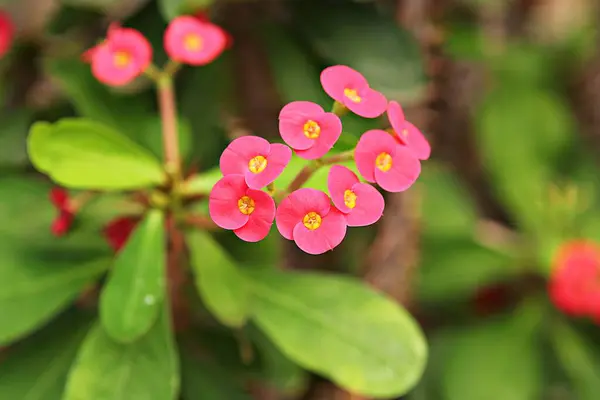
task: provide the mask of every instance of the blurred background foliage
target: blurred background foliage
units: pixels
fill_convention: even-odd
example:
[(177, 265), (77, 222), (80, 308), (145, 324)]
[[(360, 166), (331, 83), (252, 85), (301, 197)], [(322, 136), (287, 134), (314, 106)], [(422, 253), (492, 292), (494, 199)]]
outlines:
[[(434, 160), (425, 164), (422, 178), (410, 192), (388, 196), (385, 218), (371, 229), (352, 231), (340, 250), (316, 258), (303, 254), (273, 234), (259, 244), (244, 243), (225, 231), (214, 235), (236, 264), (321, 270), (357, 275), (407, 306), (418, 319), (430, 342), (429, 364), (422, 382), (405, 397), (411, 400), (596, 400), (600, 391), (600, 338), (596, 324), (563, 316), (549, 302), (546, 285), (556, 247), (565, 240), (576, 238), (600, 239), (600, 191), (598, 161), (600, 146), (600, 59), (598, 5), (594, 0), (252, 0), (3, 0), (3, 6), (16, 20), (18, 40), (11, 52), (0, 61), (0, 94), (3, 106), (0, 129), (0, 344), (8, 345), (0, 354), (0, 399), (60, 399), (69, 369), (94, 311), (94, 295), (78, 296), (91, 280), (104, 272), (103, 265), (80, 265), (88, 256), (111, 257), (110, 248), (100, 239), (103, 226), (114, 215), (139, 212), (117, 197), (104, 196), (83, 210), (71, 235), (57, 240), (49, 233), (54, 211), (47, 197), (51, 185), (35, 172), (27, 160), (25, 138), (31, 122), (80, 115), (115, 127), (162, 158), (159, 121), (152, 86), (143, 78), (123, 89), (109, 89), (96, 81), (79, 55), (99, 40), (112, 20), (140, 30), (152, 41), (157, 65), (166, 61), (161, 36), (169, 18), (209, 7), (210, 18), (231, 33), (234, 46), (215, 62), (202, 68), (185, 68), (177, 80), (183, 152), (191, 171), (209, 171), (230, 139), (250, 132), (276, 140), (278, 111), (291, 100), (311, 100), (329, 109), (331, 101), (322, 91), (318, 77), (323, 67), (344, 63), (363, 73), (372, 86), (403, 105), (407, 114), (432, 142)], [(184, 315), (188, 325), (177, 337), (182, 350), (182, 398), (187, 400), (298, 399), (351, 399), (350, 395), (297, 366), (252, 326), (241, 354), (237, 337), (214, 322), (192, 293)], [(384, 121), (367, 121), (349, 115), (343, 118), (345, 132), (357, 137), (369, 128), (386, 126)], [(143, 363), (145, 357), (164, 357), (151, 343), (141, 343), (130, 363)], [(111, 364), (121, 351), (116, 347), (93, 362)], [(56, 270), (78, 267), (79, 275), (61, 279)], [(169, 378), (159, 371), (148, 371), (147, 382)], [(42, 290), (45, 296), (31, 302), (29, 294)], [(351, 140), (338, 144), (340, 150), (354, 146)], [(96, 356), (89, 340), (84, 353)], [(33, 333), (13, 343), (24, 329)], [(79, 296), (76, 304), (65, 311), (63, 307)]]

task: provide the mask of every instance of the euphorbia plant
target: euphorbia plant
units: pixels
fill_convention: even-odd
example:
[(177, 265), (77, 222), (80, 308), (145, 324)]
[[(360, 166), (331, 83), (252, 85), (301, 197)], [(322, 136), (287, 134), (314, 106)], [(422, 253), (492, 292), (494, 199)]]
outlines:
[[(265, 334), (283, 354), (302, 367), (325, 376), (354, 394), (372, 397), (399, 396), (412, 388), (423, 372), (427, 346), (417, 325), (403, 308), (355, 279), (323, 274), (282, 271), (237, 264), (206, 230), (221, 228), (232, 231), (243, 241), (257, 242), (269, 235), (274, 221), (280, 234), (309, 254), (321, 254), (341, 244), (348, 228), (374, 224), (384, 213), (384, 197), (372, 183), (389, 192), (407, 191), (420, 175), (420, 161), (429, 158), (430, 146), (415, 126), (406, 121), (399, 105), (371, 87), (360, 73), (346, 66), (331, 66), (321, 73), (322, 88), (333, 98), (331, 112), (301, 99), (284, 106), (278, 119), (282, 143), (271, 143), (257, 136), (243, 136), (232, 141), (222, 153), (218, 173), (207, 171), (190, 175), (181, 158), (174, 81), (182, 64), (197, 66), (209, 64), (231, 43), (224, 30), (204, 19), (188, 16), (174, 19), (164, 33), (164, 47), (170, 59), (162, 69), (152, 63), (152, 47), (138, 30), (111, 25), (105, 40), (83, 55), (96, 78), (108, 86), (123, 86), (144, 75), (155, 84), (162, 129), (164, 163), (112, 126), (81, 118), (68, 118), (52, 124), (40, 121), (32, 126), (28, 144), (30, 157), (35, 166), (62, 187), (84, 191), (71, 198), (62, 190), (53, 191), (52, 199), (60, 213), (53, 229), (55, 235), (65, 235), (73, 220), (89, 201), (115, 191), (141, 206), (142, 213), (127, 213), (109, 222), (103, 232), (116, 253), (111, 261), (99, 260), (97, 270), (111, 269), (99, 292), (99, 318), (86, 337), (69, 374), (64, 399), (117, 399), (125, 386), (133, 399), (173, 399), (179, 397), (180, 375), (171, 325), (172, 315), (182, 301), (188, 266), (193, 270), (195, 285), (205, 306), (219, 322), (236, 331), (244, 349), (256, 326)], [(338, 151), (335, 145), (343, 135), (342, 116), (349, 111), (368, 119), (380, 116), (387, 110), (391, 128), (367, 130), (350, 150)], [(33, 322), (12, 335), (16, 338), (38, 325)], [(47, 309), (46, 319), (65, 303)], [(202, 214), (198, 205), (208, 205), (208, 213)], [(295, 165), (293, 174), (285, 174), (291, 163)], [(317, 180), (316, 173), (323, 170), (327, 173)], [(184, 357), (194, 348), (187, 346)], [(176, 324), (184, 331), (187, 324)]]

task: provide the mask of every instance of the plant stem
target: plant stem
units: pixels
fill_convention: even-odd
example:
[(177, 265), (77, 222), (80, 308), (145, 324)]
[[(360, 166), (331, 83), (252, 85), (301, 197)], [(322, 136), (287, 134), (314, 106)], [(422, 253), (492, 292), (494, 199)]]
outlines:
[(178, 185), (181, 180), (181, 160), (179, 150), (178, 123), (177, 119), (175, 99), (173, 84), (173, 80), (171, 76), (163, 73), (157, 83), (159, 104), (162, 126), (163, 139), (165, 156), (165, 167), (167, 172)]
[(346, 161), (352, 160), (354, 156), (354, 149), (349, 151), (343, 152), (326, 158), (320, 159), (304, 167), (298, 174), (295, 179), (291, 182), (286, 191), (286, 193), (290, 193), (302, 187), (319, 168), (323, 166), (330, 165)]

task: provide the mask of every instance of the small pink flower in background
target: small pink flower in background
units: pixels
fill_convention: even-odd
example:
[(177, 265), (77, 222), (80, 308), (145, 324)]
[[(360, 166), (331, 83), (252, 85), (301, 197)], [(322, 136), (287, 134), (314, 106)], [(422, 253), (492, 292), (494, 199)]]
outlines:
[(406, 120), (400, 104), (395, 101), (390, 101), (387, 110), (389, 121), (394, 131), (395, 136), (401, 144), (405, 145), (412, 150), (416, 157), (422, 160), (426, 160), (430, 157), (431, 149), (430, 144), (421, 132), (411, 123)]
[(114, 219), (107, 224), (103, 231), (104, 237), (115, 252), (120, 251), (139, 222), (139, 218), (135, 217), (121, 217)]
[(549, 294), (554, 304), (565, 313), (575, 316), (587, 316), (600, 323), (600, 245), (591, 241), (580, 240), (564, 243), (559, 250), (554, 261), (554, 266), (549, 284)]
[(309, 188), (302, 188), (292, 193), (281, 202), (277, 210), (276, 221), (278, 230), (286, 239), (295, 241), (299, 248), (307, 253), (315, 255), (331, 250), (340, 244), (345, 236), (347, 228), (345, 216), (338, 210), (330, 205), (330, 199), (324, 192)]
[(369, 184), (361, 183), (355, 173), (343, 166), (335, 165), (331, 167), (328, 176), (328, 189), (334, 204), (340, 211), (346, 215), (347, 225), (355, 227), (362, 226), (366, 226), (374, 223), (379, 220), (382, 215), (385, 204), (383, 197), (379, 191)]
[(173, 19), (165, 31), (164, 40), (165, 50), (171, 59), (184, 63), (198, 66), (210, 63), (220, 55), (228, 44), (228, 38), (224, 31), (216, 25), (196, 17), (188, 16), (182, 16)]
[(335, 100), (343, 105), (356, 114), (366, 118), (374, 118), (380, 116), (386, 110), (387, 104), (387, 100), (383, 94), (370, 88), (366, 79), (358, 72), (346, 66), (338, 65), (329, 67), (322, 71), (320, 78), (322, 86), (327, 94)]
[(322, 107), (314, 103), (305, 101), (295, 101), (284, 106), (279, 115), (279, 128), (281, 136), (286, 143), (295, 150), (297, 155), (305, 159), (311, 160), (319, 158), (325, 155), (333, 146), (341, 134), (342, 130), (342, 123), (338, 116), (332, 113), (324, 111)]
[(386, 191), (393, 192), (400, 192), (406, 190), (415, 182), (419, 175), (421, 170), (420, 162), (409, 148), (403, 145), (399, 145), (393, 137), (384, 131), (380, 130), (371, 130), (364, 133), (361, 137), (355, 149), (355, 159), (357, 167), (364, 179), (370, 182), (375, 182)]
[(253, 189), (261, 189), (274, 181), (282, 172), (290, 161), (292, 153), (290, 148), (282, 144), (272, 144), (262, 138), (255, 136), (244, 136), (233, 140), (223, 152), (220, 159), (220, 168), (223, 175), (227, 175), (236, 174), (245, 177), (246, 184)]
[(8, 51), (11, 47), (14, 39), (15, 29), (14, 25), (10, 16), (7, 12), (0, 11), (0, 57), (3, 57)]
[(272, 225), (276, 210), (274, 200), (266, 192), (249, 188), (246, 183), (243, 175), (227, 175), (216, 183), (209, 196), (209, 213), (214, 222), (223, 229), (233, 230), (240, 239), (250, 242), (256, 242), (265, 238), (269, 232)]
[(144, 72), (145, 69), (150, 65), (152, 57), (152, 49), (150, 44), (146, 38), (137, 30), (129, 28), (123, 28), (113, 24), (109, 27), (106, 40), (102, 43), (87, 51), (83, 56), (84, 60), (90, 62), (93, 75), (102, 83), (112, 86), (120, 86), (128, 84)]
[(73, 222), (74, 218), (74, 213), (71, 208), (68, 192), (61, 188), (53, 188), (49, 194), (50, 201), (58, 211), (58, 215), (54, 220), (51, 226), (51, 232), (56, 236), (63, 236), (67, 233)]

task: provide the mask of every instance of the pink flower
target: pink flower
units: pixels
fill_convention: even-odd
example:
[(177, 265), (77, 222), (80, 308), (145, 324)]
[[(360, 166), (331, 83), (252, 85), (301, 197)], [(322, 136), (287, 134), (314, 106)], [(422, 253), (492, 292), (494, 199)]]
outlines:
[(412, 150), (416, 157), (422, 160), (426, 160), (430, 157), (431, 149), (430, 144), (421, 132), (412, 124), (406, 120), (400, 104), (395, 101), (390, 101), (388, 105), (387, 112), (389, 121), (394, 131), (396, 137), (400, 143), (405, 145)]
[(270, 230), (275, 216), (275, 204), (273, 199), (264, 191), (251, 189), (247, 186), (243, 175), (227, 175), (216, 183), (209, 196), (209, 213), (214, 222), (223, 229), (233, 230), (240, 239), (250, 242), (257, 242), (266, 237)]
[(233, 140), (223, 152), (220, 159), (220, 168), (223, 175), (239, 174), (245, 177), (246, 183), (251, 189), (260, 189), (271, 183), (279, 176), (290, 161), (292, 153), (289, 147), (282, 144), (271, 144), (266, 140), (262, 138), (254, 136), (244, 136)]
[(338, 116), (332, 113), (324, 111), (322, 107), (314, 103), (305, 101), (295, 101), (284, 106), (279, 115), (279, 127), (280, 133), (283, 139), (289, 146), (293, 148), (300, 157), (311, 160), (319, 158), (325, 155), (333, 146), (341, 134), (342, 130), (342, 123)]
[(129, 28), (122, 28), (114, 24), (109, 27), (106, 40), (102, 43), (87, 51), (83, 56), (84, 60), (90, 62), (93, 75), (101, 82), (111, 86), (120, 86), (128, 84), (141, 74), (150, 65), (152, 57), (152, 49), (150, 44), (146, 38), (137, 30)]
[(385, 110), (387, 106), (387, 100), (383, 94), (370, 88), (367, 81), (361, 74), (347, 66), (338, 65), (329, 67), (322, 71), (320, 78), (322, 86), (327, 94), (335, 100), (343, 105), (356, 114), (366, 118), (374, 118), (380, 116)]
[(415, 182), (419, 175), (421, 170), (420, 162), (409, 148), (403, 145), (399, 145), (393, 137), (384, 131), (380, 130), (371, 130), (364, 133), (361, 137), (355, 149), (355, 159), (357, 167), (364, 179), (370, 182), (375, 182), (384, 189), (390, 192), (400, 192), (406, 190)]
[(10, 15), (5, 12), (0, 11), (0, 57), (2, 57), (7, 53), (11, 46), (14, 38), (15, 28)]
[(295, 241), (298, 247), (307, 253), (315, 255), (331, 250), (340, 244), (345, 236), (347, 227), (344, 215), (330, 204), (330, 199), (324, 192), (309, 188), (302, 188), (292, 193), (281, 202), (277, 210), (276, 222), (279, 232), (287, 239)]
[(369, 184), (361, 183), (355, 173), (343, 166), (335, 165), (331, 167), (328, 176), (328, 189), (334, 204), (342, 213), (346, 214), (347, 226), (366, 226), (374, 223), (379, 220), (383, 212), (385, 203), (383, 197), (379, 191)]
[(224, 31), (216, 25), (204, 20), (190, 16), (183, 16), (173, 19), (165, 31), (164, 40), (165, 49), (170, 58), (176, 61), (197, 66), (208, 64), (218, 57), (223, 51), (228, 43), (228, 38)]

